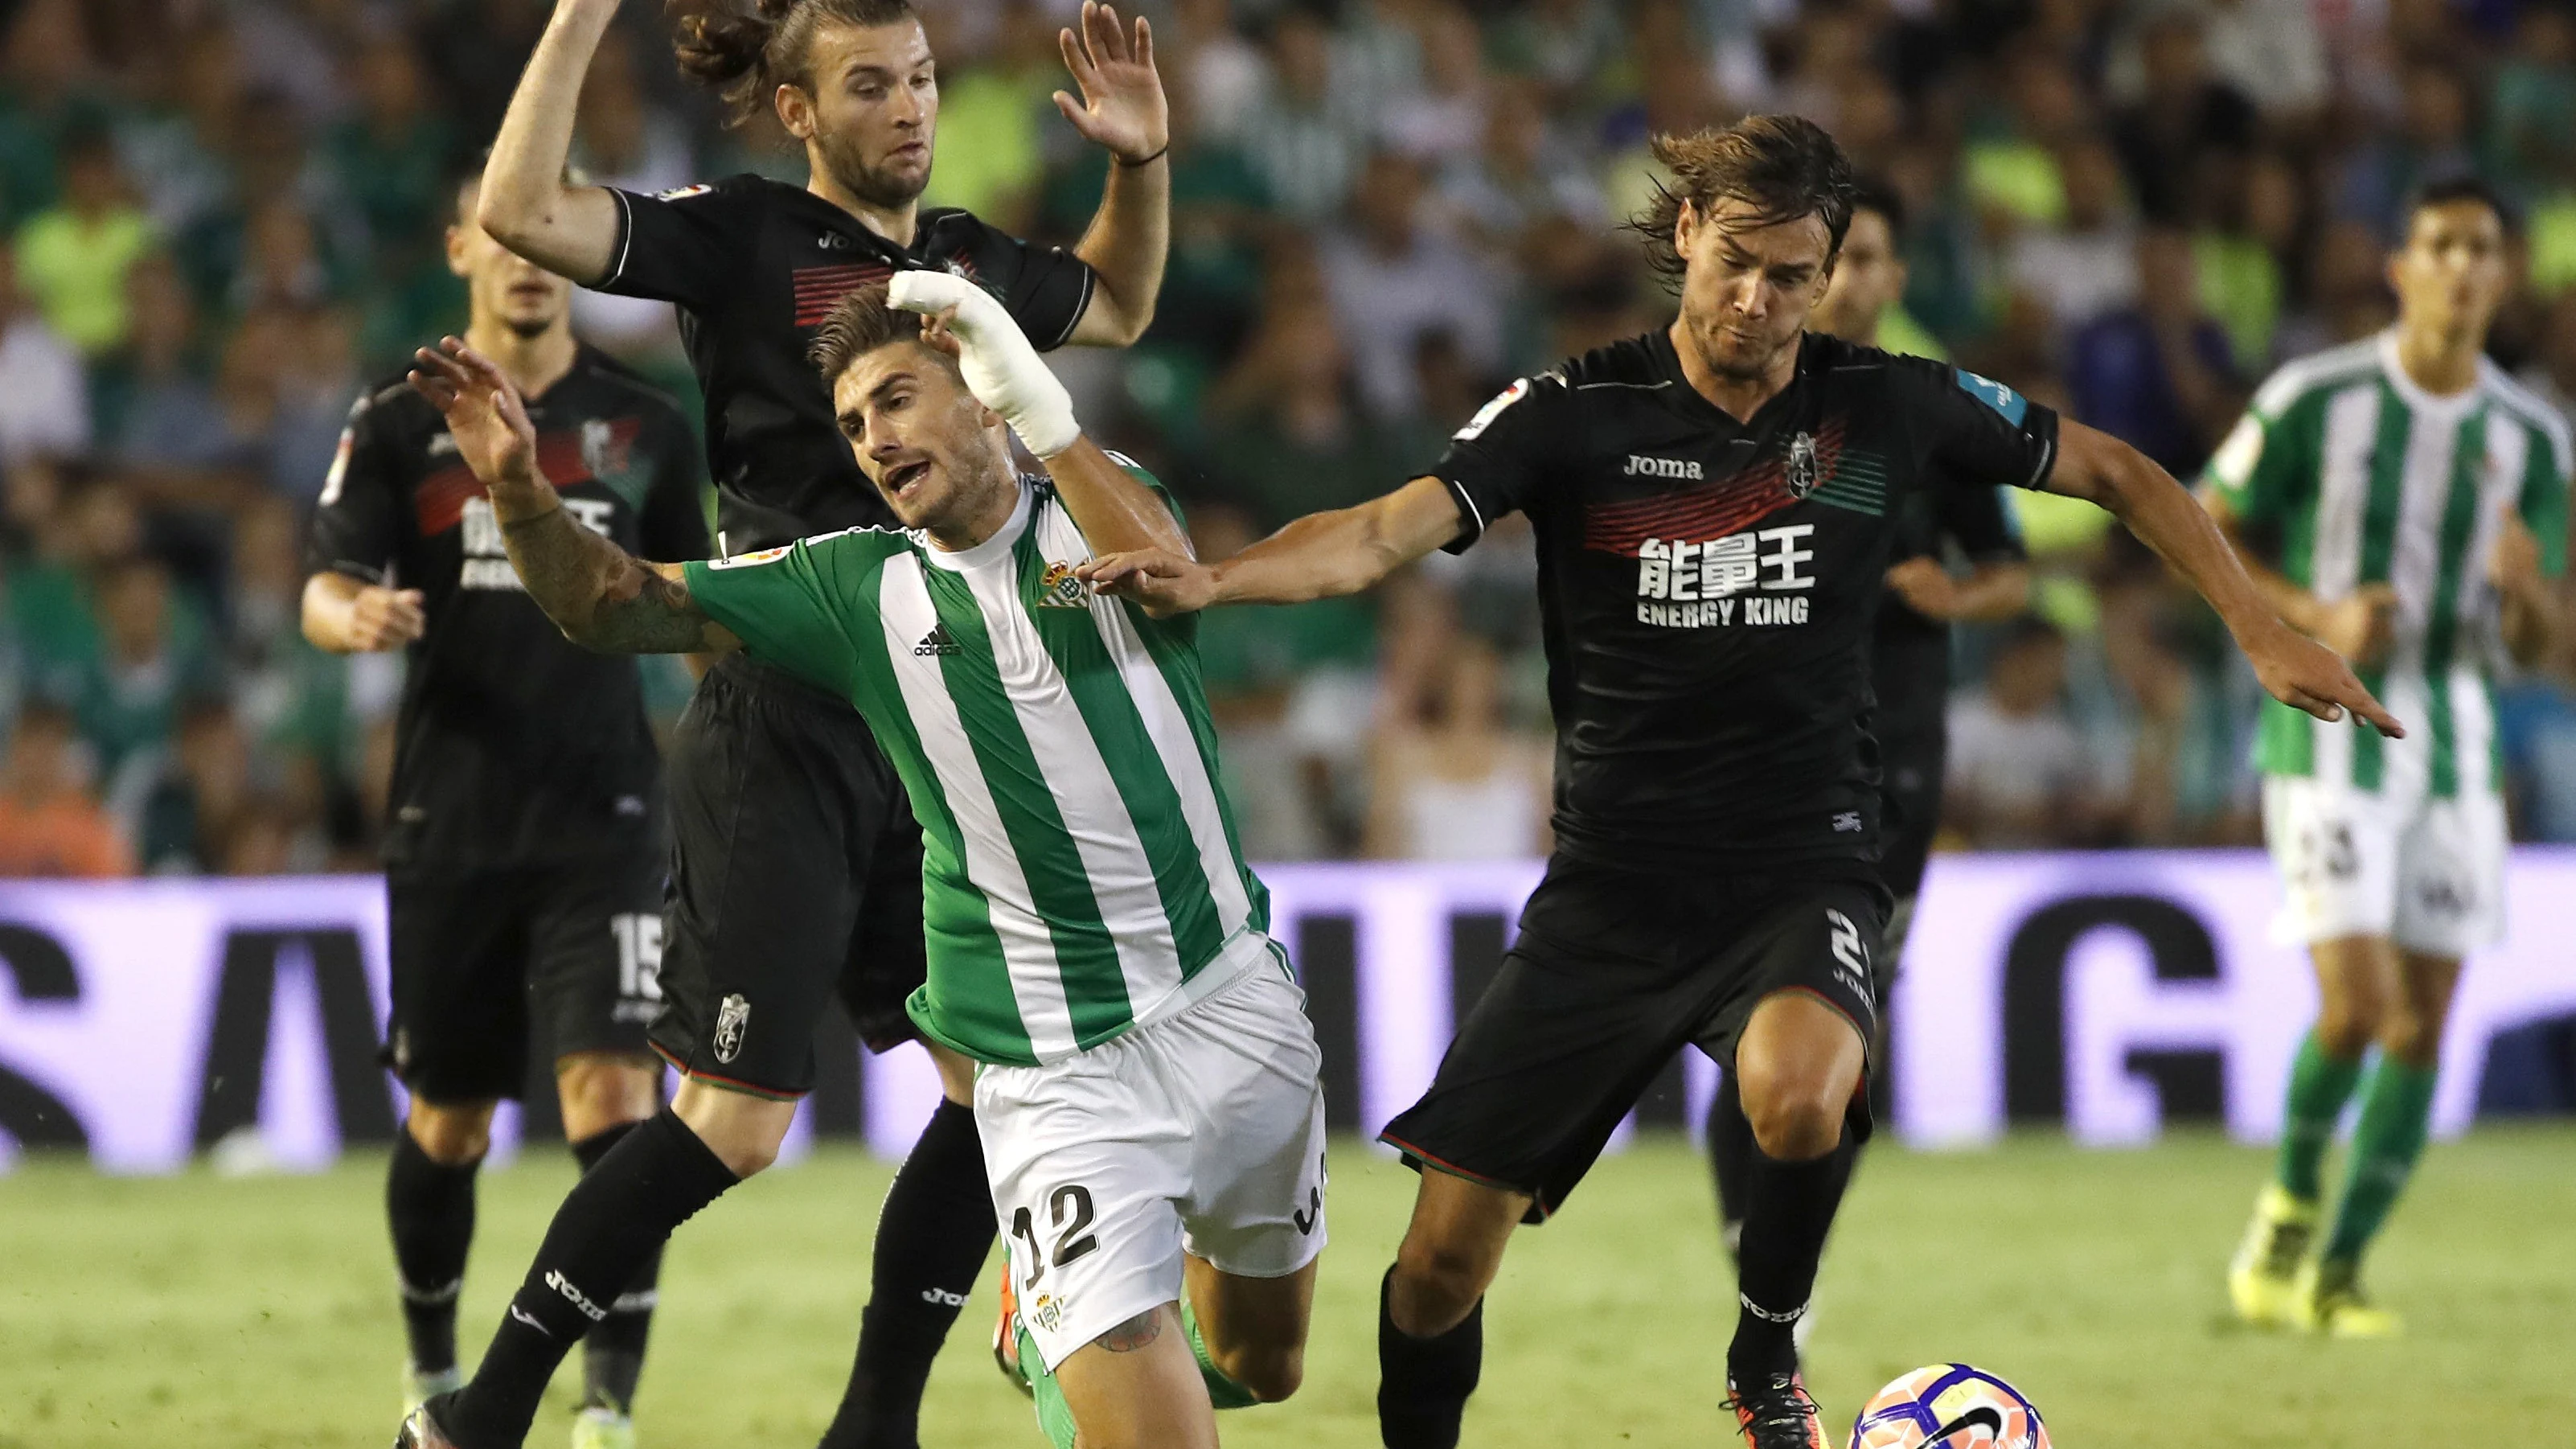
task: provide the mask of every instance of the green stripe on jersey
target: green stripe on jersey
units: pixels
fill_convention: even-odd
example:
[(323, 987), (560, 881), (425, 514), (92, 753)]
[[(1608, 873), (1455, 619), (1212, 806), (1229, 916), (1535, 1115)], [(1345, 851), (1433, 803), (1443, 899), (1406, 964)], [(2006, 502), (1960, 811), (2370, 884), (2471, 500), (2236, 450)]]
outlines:
[[(1042, 632), (1042, 642), (1067, 683), (1074, 702), (1109, 768), (1154, 868), (1153, 877), (1177, 950), (1183, 957), (1210, 958), (1222, 947), (1229, 929), (1220, 919), (1191, 837), (1181, 796), (1166, 772), (1134, 698), (1097, 630), (1060, 629)], [(1042, 578), (1047, 562), (1038, 549), (1037, 528), (1030, 528), (1013, 549), (1022, 581)]]
[(2427, 684), (2429, 740), (2428, 787), (2436, 798), (2457, 795), (2459, 778), (2451, 667), (2458, 633), (2459, 603), (2467, 569), (2488, 451), (2488, 414), (2481, 409), (2460, 422), (2445, 489), (2435, 558), (2437, 575), (2424, 627), (2421, 666)]
[[(2380, 383), (2376, 430), (2369, 459), (2368, 490), (2362, 511), (2356, 584), (2389, 583), (2405, 489), (2408, 444), (2413, 432), (2414, 414), (2384, 378)], [(2351, 784), (2366, 790), (2379, 790), (2384, 774), (2383, 738), (2373, 729), (2349, 728), (2352, 747)], [(2375, 693), (2384, 686), (2385, 671), (2365, 671), (2365, 683)]]
[(921, 575), (939, 619), (958, 648), (938, 657), (948, 692), (997, 808), (1037, 916), (1052, 937), (1075, 1045), (1083, 1048), (1114, 1035), (1132, 1019), (1125, 978), (1079, 847), (1059, 808), (1053, 782), (1042, 767), (996, 664), (996, 647), (970, 583), (945, 569), (924, 568)]

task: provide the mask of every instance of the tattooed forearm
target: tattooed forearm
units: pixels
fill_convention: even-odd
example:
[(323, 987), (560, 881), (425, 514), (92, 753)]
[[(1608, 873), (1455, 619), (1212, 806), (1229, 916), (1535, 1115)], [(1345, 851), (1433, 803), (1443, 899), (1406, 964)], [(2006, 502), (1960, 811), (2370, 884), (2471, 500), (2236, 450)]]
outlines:
[(1162, 1311), (1158, 1308), (1137, 1315), (1109, 1329), (1092, 1341), (1112, 1353), (1127, 1353), (1141, 1350), (1157, 1341), (1162, 1331)]
[(502, 529), (509, 557), (530, 596), (573, 642), (606, 653), (672, 653), (722, 648), (721, 633), (693, 603), (684, 584), (637, 560), (557, 507), (535, 516), (505, 522)]

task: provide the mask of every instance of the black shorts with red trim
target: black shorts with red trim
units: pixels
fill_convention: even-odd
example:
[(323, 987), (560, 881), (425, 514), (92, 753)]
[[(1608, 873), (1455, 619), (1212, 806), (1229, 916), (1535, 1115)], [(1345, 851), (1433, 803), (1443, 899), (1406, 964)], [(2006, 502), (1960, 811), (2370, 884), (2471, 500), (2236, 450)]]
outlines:
[[(1866, 1044), (1874, 1038), (1876, 1012), (1871, 969), (1890, 899), (1870, 866), (1860, 862), (1820, 864), (1803, 872), (1684, 876), (1615, 869), (1559, 856), (1525, 906), (1517, 938), (1490, 988), (1462, 1024), (1426, 1094), (1379, 1134), (1408, 1161), (1532, 1196), (1531, 1223), (1550, 1216), (1581, 1181), (1618, 1125), (1683, 1046), (1694, 1045), (1731, 1070), (1736, 1040), (1759, 1001), (1779, 991), (1808, 991), (1848, 1017)], [(1850, 1112), (1856, 1137), (1871, 1130), (1866, 1093), (1856, 1093)]]
[(674, 842), (660, 983), (666, 1007), (651, 1029), (652, 1046), (685, 1074), (779, 1100), (801, 1097), (816, 1081), (816, 1030), (837, 995), (869, 1048), (881, 1051), (916, 1035), (903, 1003), (927, 976), (922, 920), (922, 837), (899, 778), (853, 706), (791, 676), (737, 654), (710, 670), (673, 732), (665, 766)]

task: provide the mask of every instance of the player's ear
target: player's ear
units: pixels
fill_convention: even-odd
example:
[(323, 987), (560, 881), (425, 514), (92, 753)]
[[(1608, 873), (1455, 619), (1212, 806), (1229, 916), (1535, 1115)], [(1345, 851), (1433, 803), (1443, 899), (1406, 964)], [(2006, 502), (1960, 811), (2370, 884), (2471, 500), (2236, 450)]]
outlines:
[(774, 110), (783, 128), (798, 142), (810, 140), (815, 131), (813, 98), (800, 87), (790, 84), (780, 84), (773, 95)]
[(467, 240), (463, 226), (451, 225), (444, 230), (444, 248), (448, 268), (453, 275), (463, 278), (471, 274), (467, 252)]
[(1685, 258), (1689, 257), (1691, 240), (1698, 227), (1698, 219), (1693, 202), (1686, 200), (1681, 203), (1676, 216), (1673, 240), (1675, 250)]

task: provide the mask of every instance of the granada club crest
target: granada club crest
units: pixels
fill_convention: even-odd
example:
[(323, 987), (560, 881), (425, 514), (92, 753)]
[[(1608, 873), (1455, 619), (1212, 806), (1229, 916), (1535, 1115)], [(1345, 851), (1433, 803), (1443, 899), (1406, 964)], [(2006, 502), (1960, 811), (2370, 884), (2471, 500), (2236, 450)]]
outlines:
[(1787, 489), (1792, 498), (1802, 500), (1810, 496), (1818, 482), (1817, 452), (1813, 436), (1802, 430), (1793, 437), (1786, 459), (1785, 474)]

